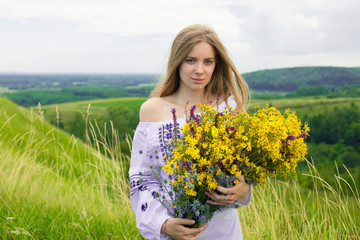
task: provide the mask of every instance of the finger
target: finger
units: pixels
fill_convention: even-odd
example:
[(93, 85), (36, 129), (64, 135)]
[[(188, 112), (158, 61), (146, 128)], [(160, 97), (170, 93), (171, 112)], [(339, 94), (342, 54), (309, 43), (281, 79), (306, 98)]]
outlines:
[(217, 188), (218, 191), (225, 195), (232, 195), (236, 194), (239, 190), (238, 189), (241, 185), (242, 184), (244, 183), (239, 180), (239, 181), (240, 182), (235, 185), (231, 187), (227, 188), (219, 186)]
[(177, 218), (179, 224), (184, 225), (191, 225), (195, 224), (195, 220), (191, 219)]
[(229, 194), (228, 189), (230, 188), (221, 187), (223, 186), (219, 186), (218, 185), (217, 190), (223, 194), (226, 194), (224, 195)]
[(235, 200), (235, 195), (227, 195), (225, 198), (225, 195), (221, 195), (217, 198), (215, 198), (211, 200), (207, 200), (207, 203), (214, 205), (223, 205), (232, 204)]
[(230, 203), (221, 202), (218, 202), (209, 200), (205, 201), (209, 204), (214, 205), (220, 206), (221, 205), (226, 205)]
[(211, 190), (210, 190), (207, 192), (204, 193), (214, 201), (218, 202), (224, 200), (222, 196), (221, 198), (222, 195), (220, 195)]
[(198, 228), (186, 228), (186, 232), (185, 235), (190, 237), (193, 236), (200, 234), (205, 228), (206, 227), (200, 227)]
[(220, 195), (211, 190), (209, 192), (205, 192), (206, 195), (210, 197), (213, 201), (218, 202), (229, 204), (234, 202), (235, 200), (235, 195), (231, 194), (227, 195), (222, 194)]
[(207, 227), (206, 223), (205, 225), (201, 225), (201, 227), (199, 228), (203, 229), (200, 231), (202, 231)]
[(204, 193), (210, 198), (214, 200), (215, 200), (215, 194), (214, 196), (215, 193), (211, 190), (207, 191)]
[(206, 225), (201, 225), (201, 227), (197, 229), (199, 229), (199, 232), (195, 234), (193, 238), (190, 239), (198, 239), (198, 238), (203, 230), (208, 226)]

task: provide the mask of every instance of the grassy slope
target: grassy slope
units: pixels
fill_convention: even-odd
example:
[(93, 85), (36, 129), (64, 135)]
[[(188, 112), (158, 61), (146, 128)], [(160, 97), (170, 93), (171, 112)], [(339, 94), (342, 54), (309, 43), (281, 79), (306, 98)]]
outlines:
[(123, 163), (126, 159), (118, 153), (111, 158), (106, 158), (93, 149), (65, 133), (54, 128), (37, 116), (3, 98), (0, 98), (0, 160), (0, 213), (0, 236), (6, 239), (14, 237), (21, 239), (31, 236), (36, 239), (67, 239), (71, 238), (84, 239), (88, 237), (95, 239), (111, 237), (125, 238), (139, 235), (133, 219), (128, 200), (129, 186), (124, 181), (125, 177)]

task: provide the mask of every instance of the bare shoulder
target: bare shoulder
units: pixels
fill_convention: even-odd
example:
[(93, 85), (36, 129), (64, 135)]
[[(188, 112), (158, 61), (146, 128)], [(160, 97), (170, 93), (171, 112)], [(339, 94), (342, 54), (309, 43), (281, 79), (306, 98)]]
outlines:
[(146, 102), (145, 101), (142, 105), (140, 109), (140, 121), (143, 122), (154, 122), (163, 120), (161, 118), (161, 117), (163, 114), (162, 112), (164, 108), (164, 103), (159, 97), (149, 98)]

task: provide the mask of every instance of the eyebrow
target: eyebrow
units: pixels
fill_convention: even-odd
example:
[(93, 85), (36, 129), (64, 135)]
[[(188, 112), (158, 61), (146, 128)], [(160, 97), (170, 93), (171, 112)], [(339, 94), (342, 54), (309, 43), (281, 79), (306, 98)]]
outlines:
[[(205, 60), (215, 60), (215, 57), (207, 57), (209, 58), (205, 58)], [(188, 56), (187, 57), (187, 58), (196, 59), (198, 59), (196, 57)]]

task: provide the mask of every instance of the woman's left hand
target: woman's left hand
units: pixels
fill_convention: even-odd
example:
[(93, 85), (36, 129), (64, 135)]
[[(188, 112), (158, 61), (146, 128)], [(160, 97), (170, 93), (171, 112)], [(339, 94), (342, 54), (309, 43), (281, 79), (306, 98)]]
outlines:
[(208, 190), (208, 191), (204, 193), (213, 200), (207, 200), (207, 203), (215, 205), (226, 205), (231, 204), (238, 200), (238, 199), (242, 198), (250, 191), (250, 187), (245, 181), (244, 176), (239, 176), (241, 177), (238, 177), (239, 182), (234, 186), (229, 188), (218, 186), (216, 190), (222, 194), (219, 194), (212, 190)]

